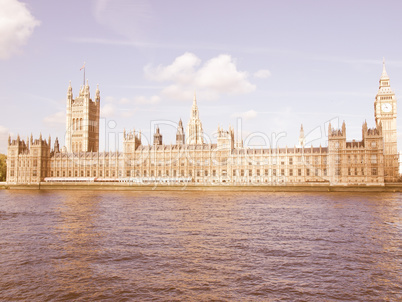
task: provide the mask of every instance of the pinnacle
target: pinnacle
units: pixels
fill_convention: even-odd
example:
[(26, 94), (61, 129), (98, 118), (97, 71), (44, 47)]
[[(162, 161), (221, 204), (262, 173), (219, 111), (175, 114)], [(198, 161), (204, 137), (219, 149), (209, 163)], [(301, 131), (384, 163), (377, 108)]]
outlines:
[(383, 70), (381, 76), (381, 80), (385, 79), (389, 79), (389, 78), (386, 71), (385, 62), (385, 58), (383, 58)]

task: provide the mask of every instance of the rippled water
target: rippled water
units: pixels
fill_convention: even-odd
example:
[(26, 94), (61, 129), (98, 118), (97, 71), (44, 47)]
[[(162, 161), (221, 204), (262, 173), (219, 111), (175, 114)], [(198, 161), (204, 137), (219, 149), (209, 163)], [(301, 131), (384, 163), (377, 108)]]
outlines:
[(0, 192), (0, 300), (53, 301), (92, 301), (96, 300), (125, 301), (381, 301), (402, 301), (402, 221), (402, 194), (352, 194), (330, 193), (326, 194), (304, 193), (206, 193), (175, 192), (171, 193), (145, 192), (4, 191)]

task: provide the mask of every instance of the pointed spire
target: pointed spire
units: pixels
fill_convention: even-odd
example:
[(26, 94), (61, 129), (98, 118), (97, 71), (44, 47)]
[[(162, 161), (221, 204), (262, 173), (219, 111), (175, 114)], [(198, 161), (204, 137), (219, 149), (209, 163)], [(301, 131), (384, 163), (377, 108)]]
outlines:
[(73, 95), (72, 91), (71, 80), (69, 82), (67, 97), (70, 99), (72, 99)]
[(193, 104), (197, 105), (196, 104), (197, 102), (196, 101), (196, 92), (194, 89), (194, 95)]
[(346, 136), (346, 125), (345, 121), (343, 121), (342, 128), (342, 135), (345, 136)]
[(381, 80), (385, 80), (389, 79), (389, 76), (387, 74), (385, 64), (385, 58), (383, 58), (383, 70), (381, 76)]
[(56, 137), (54, 145), (54, 152), (58, 153), (60, 152), (60, 148), (59, 144), (58, 137)]
[(304, 147), (305, 143), (305, 139), (304, 134), (303, 125), (301, 124), (299, 139), (299, 145), (302, 147)]

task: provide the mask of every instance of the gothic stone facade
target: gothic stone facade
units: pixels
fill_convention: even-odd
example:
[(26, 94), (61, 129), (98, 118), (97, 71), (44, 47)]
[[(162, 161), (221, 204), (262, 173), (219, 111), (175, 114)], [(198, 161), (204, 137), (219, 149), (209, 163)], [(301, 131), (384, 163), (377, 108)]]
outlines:
[(96, 98), (94, 102), (90, 97), (90, 92), (88, 83), (80, 88), (79, 95), (78, 97), (74, 99), (71, 84), (70, 82), (67, 95), (66, 126), (66, 148), (67, 152), (95, 152), (99, 150), (99, 128), (100, 106), (100, 92), (98, 86), (96, 90)]
[(195, 96), (186, 133), (180, 120), (178, 124), (175, 144), (162, 144), (162, 134), (156, 129), (153, 145), (142, 145), (141, 132), (134, 131), (124, 132), (123, 152), (99, 152), (99, 118), (100, 92), (97, 88), (95, 103), (89, 97), (89, 85), (82, 87), (78, 98), (73, 100), (71, 84), (68, 89), (67, 100), (67, 135), (65, 148), (60, 149), (58, 139), (51, 148), (51, 139), (43, 140), (41, 135), (38, 140), (29, 139), (25, 140), (9, 138), (7, 182), (20, 184), (47, 181), (113, 181), (172, 184), (186, 182), (203, 185), (274, 185), (298, 183), (341, 185), (383, 185), (387, 181), (396, 181), (398, 177), (398, 158), (396, 148), (396, 98), (389, 85), (389, 79), (384, 66), (380, 81), (380, 87), (374, 103), (376, 127), (371, 129), (364, 123), (362, 127), (362, 139), (358, 141), (346, 141), (346, 123), (338, 130), (328, 126), (328, 147), (305, 147), (303, 129), (300, 134), (300, 147), (259, 149), (245, 148), (241, 141), (235, 141), (234, 129), (225, 130), (218, 127), (217, 144), (206, 144), (203, 140), (202, 126)]

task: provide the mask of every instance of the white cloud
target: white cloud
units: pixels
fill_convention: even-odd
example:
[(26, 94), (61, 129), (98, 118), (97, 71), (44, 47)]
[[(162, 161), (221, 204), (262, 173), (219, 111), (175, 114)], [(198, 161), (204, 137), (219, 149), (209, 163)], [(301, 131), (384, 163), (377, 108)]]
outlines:
[(9, 129), (5, 127), (0, 125), (0, 153), (2, 153), (6, 154), (7, 150), (8, 143)]
[(236, 61), (229, 55), (220, 55), (209, 60), (201, 66), (201, 61), (198, 57), (191, 53), (185, 53), (174, 60), (172, 64), (165, 66), (161, 65), (154, 67), (147, 65), (144, 69), (145, 76), (150, 80), (170, 83), (160, 92), (167, 98), (179, 100), (192, 100), (192, 96), (195, 90), (204, 99), (216, 99), (223, 94), (243, 94), (251, 92), (255, 90), (256, 86), (250, 83), (248, 79), (249, 76), (247, 72), (237, 70)]
[(102, 117), (113, 117), (115, 115), (116, 111), (116, 106), (114, 104), (108, 103), (103, 106), (100, 111)]
[(51, 115), (44, 118), (43, 121), (47, 126), (52, 127), (56, 126), (65, 125), (66, 121), (66, 115), (65, 111), (61, 111)]
[(260, 69), (262, 70), (259, 70), (253, 74), (254, 77), (259, 78), (267, 78), (271, 76), (271, 72), (270, 71), (265, 69)]
[(7, 59), (15, 53), (19, 52), (21, 46), (25, 45), (29, 37), (32, 35), (33, 31), (40, 23), (37, 19), (35, 19), (27, 8), (26, 4), (20, 2), (16, 0), (0, 0), (0, 59)]
[(201, 60), (193, 54), (187, 52), (180, 56), (175, 59), (172, 64), (165, 67), (160, 65), (154, 68), (150, 65), (144, 67), (145, 76), (150, 80), (162, 82), (167, 81), (173, 81), (177, 82), (181, 84), (191, 83), (194, 79), (195, 73), (195, 69), (201, 62)]
[(257, 116), (257, 112), (254, 110), (250, 110), (248, 111), (243, 112), (239, 113), (236, 113), (231, 116), (234, 117), (239, 117), (245, 120), (249, 120), (253, 119)]
[(221, 93), (238, 94), (248, 93), (254, 91), (256, 87), (247, 81), (248, 73), (238, 71), (234, 61), (229, 55), (220, 55), (217, 57), (213, 58), (206, 62), (202, 68), (197, 73), (195, 81), (197, 86)]

